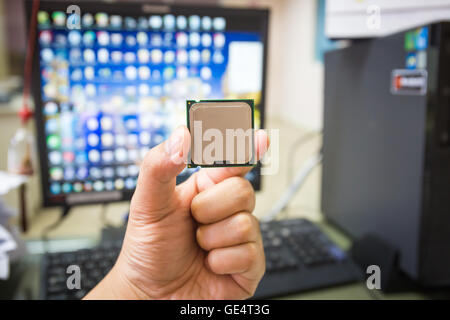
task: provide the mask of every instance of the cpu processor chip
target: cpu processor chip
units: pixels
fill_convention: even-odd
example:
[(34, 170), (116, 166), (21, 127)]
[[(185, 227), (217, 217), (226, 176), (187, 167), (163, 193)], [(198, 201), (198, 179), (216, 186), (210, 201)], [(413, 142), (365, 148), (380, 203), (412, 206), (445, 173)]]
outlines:
[(254, 141), (254, 104), (253, 100), (187, 100), (187, 125), (191, 134), (191, 148), (188, 160), (188, 167), (216, 167), (239, 166), (252, 166), (256, 164), (255, 158)]

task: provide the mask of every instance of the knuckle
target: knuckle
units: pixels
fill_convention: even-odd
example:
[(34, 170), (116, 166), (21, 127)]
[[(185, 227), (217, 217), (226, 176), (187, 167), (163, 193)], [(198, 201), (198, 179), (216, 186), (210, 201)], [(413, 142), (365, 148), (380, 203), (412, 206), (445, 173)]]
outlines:
[(257, 260), (259, 252), (259, 249), (255, 243), (248, 243), (246, 253), (248, 267), (254, 264)]
[(254, 231), (254, 222), (251, 214), (247, 213), (239, 213), (237, 217), (237, 221), (239, 233), (239, 237), (241, 241), (246, 241), (250, 240)]
[(247, 179), (240, 177), (236, 177), (235, 179), (236, 188), (235, 186), (236, 193), (240, 202), (248, 208), (248, 209), (253, 210), (253, 208), (255, 200), (255, 196), (253, 188), (251, 184)]

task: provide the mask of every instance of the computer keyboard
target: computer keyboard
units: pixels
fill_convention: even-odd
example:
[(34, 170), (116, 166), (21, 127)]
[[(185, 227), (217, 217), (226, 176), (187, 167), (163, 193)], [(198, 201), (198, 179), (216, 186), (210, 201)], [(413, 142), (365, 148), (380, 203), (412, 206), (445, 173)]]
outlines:
[[(355, 272), (356, 268), (345, 252), (340, 249), (313, 223), (304, 219), (291, 219), (261, 223), (261, 228), (266, 258), (266, 273), (255, 294), (254, 298), (268, 298), (323, 287), (346, 283), (358, 280), (358, 276)], [(42, 298), (47, 299), (80, 299), (90, 290), (106, 275), (113, 265), (120, 251), (122, 235), (119, 240), (105, 239), (99, 247), (71, 252), (50, 253), (45, 255), (43, 265)], [(79, 265), (81, 272), (81, 289), (69, 290), (66, 283), (69, 276), (66, 272), (67, 267), (74, 264)]]

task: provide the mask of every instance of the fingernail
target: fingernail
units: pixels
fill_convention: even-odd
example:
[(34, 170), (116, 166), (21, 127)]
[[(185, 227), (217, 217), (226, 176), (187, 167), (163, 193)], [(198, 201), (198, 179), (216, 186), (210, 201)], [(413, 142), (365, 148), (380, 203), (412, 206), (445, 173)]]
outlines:
[(183, 154), (182, 146), (183, 146), (184, 131), (182, 127), (178, 127), (173, 133), (170, 138), (168, 142), (170, 159), (178, 164), (179, 159), (182, 158)]

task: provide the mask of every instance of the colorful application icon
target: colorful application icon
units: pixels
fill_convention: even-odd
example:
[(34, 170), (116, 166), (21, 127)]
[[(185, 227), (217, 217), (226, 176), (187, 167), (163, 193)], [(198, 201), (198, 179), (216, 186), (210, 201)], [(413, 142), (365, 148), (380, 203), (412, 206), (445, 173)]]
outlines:
[(105, 190), (110, 191), (114, 190), (114, 182), (110, 180), (106, 180), (108, 181), (105, 181)]
[[(54, 42), (55, 46), (59, 47), (63, 47), (67, 46), (67, 39), (65, 35), (61, 34), (56, 34), (54, 38)], [(64, 53), (66, 53), (65, 51), (64, 49)]]
[(150, 52), (146, 49), (139, 49), (137, 52), (138, 61), (141, 63), (146, 64), (150, 61)]
[(86, 96), (91, 98), (96, 96), (97, 90), (96, 86), (93, 84), (87, 84), (85, 87), (85, 92)]
[(114, 159), (114, 152), (111, 150), (107, 150), (102, 152), (102, 161), (105, 163), (111, 163)]
[(152, 15), (149, 19), (149, 26), (153, 29), (159, 29), (161, 28), (163, 23), (163, 18), (162, 20), (161, 16), (156, 15)]
[(125, 40), (127, 45), (127, 46), (132, 47), (134, 47), (135, 46), (137, 42), (136, 43), (136, 38), (133, 36), (132, 35), (128, 35)]
[(117, 148), (115, 151), (115, 159), (119, 162), (125, 162), (127, 158), (127, 150), (123, 148)]
[(54, 11), (52, 14), (53, 24), (56, 26), (60, 27), (64, 27), (65, 25), (66, 20), (66, 16), (64, 12), (60, 11)]
[(407, 54), (406, 61), (406, 68), (409, 69), (416, 69), (417, 67), (417, 57), (415, 52), (411, 52)]
[(222, 48), (225, 44), (225, 37), (223, 33), (215, 33), (213, 39), (215, 48)]
[(210, 34), (206, 33), (204, 33), (203, 35), (202, 33), (201, 39), (201, 43), (203, 47), (210, 47), (212, 44), (212, 38)]
[(175, 29), (176, 21), (175, 16), (170, 14), (167, 14), (163, 17), (164, 29), (168, 30), (172, 30)]
[(68, 34), (68, 41), (71, 46), (79, 46), (82, 40), (82, 36), (80, 32), (76, 30), (71, 30)]
[(150, 89), (149, 85), (145, 84), (140, 84), (138, 89), (139, 93), (139, 95), (144, 96), (145, 96), (149, 95), (150, 91)]
[(188, 69), (184, 66), (179, 66), (178, 68), (177, 66), (176, 73), (177, 79), (182, 80), (186, 79), (188, 76)]
[(131, 64), (135, 62), (136, 60), (136, 54), (133, 52), (126, 52), (124, 55), (124, 60), (127, 64)]
[(175, 58), (175, 54), (174, 51), (170, 50), (167, 50), (164, 54), (164, 61), (166, 64), (170, 64), (174, 62)]
[(115, 173), (113, 168), (109, 167), (105, 167), (104, 169), (103, 167), (103, 176), (106, 178), (110, 178), (114, 177)]
[(149, 145), (151, 141), (151, 136), (149, 132), (145, 131), (144, 131), (140, 133), (139, 137), (139, 141), (141, 145)]
[(93, 184), (93, 189), (98, 192), (103, 191), (104, 189), (104, 184), (103, 182), (99, 180), (100, 181), (95, 181)]
[(172, 67), (165, 67), (163, 71), (163, 78), (168, 81), (169, 80), (173, 79), (175, 75), (175, 69)]
[(135, 187), (135, 179), (131, 178), (127, 178), (126, 180), (125, 178), (125, 188), (128, 189), (134, 189)]
[(114, 135), (110, 133), (103, 133), (101, 137), (101, 142), (103, 147), (112, 147), (114, 144)]
[(108, 116), (103, 116), (100, 121), (102, 130), (103, 130), (107, 131), (112, 130), (113, 126), (113, 122), (112, 118)]
[(161, 63), (163, 58), (163, 54), (161, 50), (159, 49), (153, 49), (151, 52), (151, 59), (154, 64), (157, 64)]
[(61, 164), (62, 160), (62, 155), (60, 151), (51, 151), (48, 155), (48, 159), (50, 164), (53, 165), (57, 165)]
[(70, 151), (64, 151), (63, 154), (63, 158), (64, 162), (69, 163), (70, 163), (74, 162), (75, 158), (75, 156), (74, 152)]
[(64, 184), (63, 182), (62, 189), (63, 193), (68, 193), (72, 192), (72, 184), (67, 182), (65, 182)]
[(97, 51), (97, 58), (98, 62), (103, 63), (107, 63), (109, 60), (109, 51), (107, 49), (103, 48), (102, 48)]
[(216, 50), (213, 55), (212, 60), (215, 64), (222, 64), (224, 61), (224, 57), (221, 51), (220, 50)]
[(69, 58), (71, 63), (77, 63), (81, 62), (82, 58), (82, 54), (80, 49), (76, 48), (75, 49), (71, 49), (69, 53)]
[(203, 16), (201, 20), (202, 25), (202, 29), (206, 31), (207, 31), (211, 30), (212, 26), (212, 21), (211, 17), (207, 16)]
[(194, 49), (189, 51), (189, 60), (191, 64), (198, 64), (200, 61), (201, 57), (200, 52), (196, 49)]
[(50, 167), (49, 174), (51, 179), (57, 181), (59, 181), (63, 179), (63, 172), (62, 168), (58, 167), (52, 167), (51, 169)]
[(137, 27), (137, 23), (135, 19), (131, 17), (125, 17), (125, 27), (128, 29), (136, 29)]
[(213, 28), (217, 31), (224, 31), (226, 27), (226, 22), (225, 18), (221, 17), (215, 17), (213, 20)]
[(82, 183), (78, 182), (75, 182), (73, 185), (73, 191), (78, 193), (83, 191), (83, 187)]
[(205, 66), (206, 67), (202, 67), (200, 71), (200, 75), (203, 80), (207, 80), (211, 79), (212, 75), (212, 72), (210, 68)]
[(98, 135), (94, 133), (90, 133), (87, 137), (87, 144), (91, 147), (95, 147), (99, 145), (100, 140)]
[(122, 26), (122, 17), (118, 15), (111, 15), (110, 20), (110, 26), (113, 28), (121, 28)]
[(189, 36), (189, 43), (191, 47), (195, 47), (199, 46), (201, 42), (201, 38), (200, 34), (196, 32), (191, 32)]
[(92, 183), (89, 181), (87, 181), (85, 182), (83, 187), (85, 192), (91, 192), (93, 189)]
[(100, 12), (95, 15), (95, 20), (98, 27), (103, 28), (108, 27), (108, 14)]
[(201, 25), (201, 20), (199, 16), (197, 15), (193, 15), (189, 17), (189, 28), (192, 30), (199, 30)]
[(92, 14), (88, 13), (87, 13), (82, 16), (82, 26), (86, 28), (87, 28), (91, 27), (94, 23), (94, 18)]
[(95, 43), (96, 37), (95, 32), (91, 31), (86, 31), (83, 35), (83, 44), (86, 46), (93, 46)]
[(138, 22), (137, 24), (139, 29), (143, 29), (144, 30), (148, 29), (149, 25), (149, 20), (144, 17), (140, 17), (138, 18)]
[(139, 46), (146, 46), (148, 43), (148, 36), (146, 32), (141, 31), (137, 33), (136, 36), (137, 44), (138, 42)]
[(97, 40), (98, 44), (102, 46), (106, 46), (109, 45), (110, 40), (109, 33), (106, 31), (101, 31), (97, 32)]
[(53, 149), (59, 149), (61, 146), (61, 140), (60, 136), (55, 134), (50, 134), (52, 135), (47, 136), (47, 144), (48, 148)]
[(187, 28), (187, 20), (185, 16), (179, 15), (181, 16), (177, 16), (176, 20), (177, 28), (181, 30), (183, 30)]
[(43, 30), (45, 31), (41, 31), (39, 35), (39, 40), (40, 44), (44, 46), (49, 45), (51, 44), (53, 36), (52, 32), (48, 30)]
[(154, 70), (153, 70), (152, 74), (152, 78), (155, 80), (160, 80), (161, 78), (161, 74), (160, 70), (156, 69)]
[(209, 97), (212, 91), (212, 89), (211, 85), (207, 83), (203, 83), (202, 86), (202, 92), (205, 97)]
[(84, 151), (80, 151), (76, 153), (75, 159), (75, 163), (78, 165), (83, 165), (87, 163), (87, 156), (85, 152)]
[(72, 167), (66, 167), (64, 170), (64, 179), (67, 180), (71, 180), (75, 179), (75, 169)]
[(128, 175), (134, 177), (138, 175), (139, 173), (139, 167), (136, 165), (129, 165), (127, 169), (128, 171)]
[(414, 49), (414, 44), (415, 46), (414, 39), (414, 32), (410, 31), (411, 32), (407, 32), (405, 35), (404, 49), (407, 51), (415, 50)]
[(111, 60), (115, 63), (117, 64), (121, 62), (122, 61), (122, 57), (123, 55), (121, 51), (112, 51), (111, 54)]
[(111, 44), (114, 46), (120, 46), (122, 44), (123, 38), (122, 34), (118, 33), (112, 33), (110, 37)]
[(122, 190), (124, 187), (124, 183), (123, 179), (119, 179), (121, 178), (117, 179), (116, 179), (114, 184), (116, 189), (118, 190)]
[(48, 48), (45, 48), (41, 50), (41, 58), (43, 62), (48, 63), (52, 62), (52, 61), (54, 58), (54, 53), (52, 49)]
[(93, 149), (88, 152), (88, 158), (90, 162), (94, 163), (98, 163), (100, 160), (100, 153), (97, 149)]
[(59, 183), (55, 183), (55, 182), (50, 184), (50, 191), (51, 193), (56, 195), (61, 193), (61, 185)]
[(95, 76), (95, 70), (94, 68), (89, 66), (84, 69), (84, 76), (86, 80), (94, 80)]
[(91, 64), (95, 62), (95, 52), (91, 49), (85, 49), (83, 52), (83, 58), (85, 62)]
[(45, 127), (46, 133), (55, 133), (59, 128), (59, 123), (57, 119), (48, 119), (45, 124)]
[(148, 80), (150, 78), (151, 74), (151, 73), (150, 69), (146, 66), (140, 66), (138, 70), (139, 78), (142, 80)]
[(57, 114), (58, 110), (58, 106), (55, 102), (51, 101), (50, 101), (46, 103), (45, 102), (44, 109), (44, 114), (47, 115), (53, 115)]
[(137, 149), (129, 149), (128, 154), (128, 159), (129, 161), (134, 163), (137, 162), (137, 161), (139, 157), (139, 153)]
[(163, 45), (163, 40), (161, 36), (161, 35), (156, 33), (151, 35), (151, 45), (155, 47), (159, 47)]
[(37, 21), (40, 26), (48, 26), (49, 24), (49, 14), (45, 11), (39, 11), (37, 15)]
[(188, 44), (188, 37), (186, 33), (184, 32), (179, 32), (175, 34), (176, 42), (176, 43), (178, 47), (186, 47)]
[[(108, 79), (111, 77), (112, 73), (111, 69), (109, 68), (101, 68), (98, 70), (98, 74), (100, 78), (104, 79)], [(107, 93), (107, 88), (103, 85), (99, 87), (102, 90), (98, 90), (102, 93)]]
[(135, 66), (127, 66), (125, 69), (125, 77), (129, 80), (135, 80), (137, 77), (137, 70)]
[(186, 50), (182, 49), (181, 50), (177, 50), (177, 62), (180, 64), (186, 64), (188, 60), (188, 54)]
[(203, 64), (208, 64), (210, 62), (211, 56), (211, 52), (207, 49), (203, 49), (201, 53), (201, 59)]
[(417, 29), (415, 32), (415, 49), (418, 50), (425, 50), (428, 46), (428, 27), (424, 27)]
[(87, 178), (88, 174), (88, 169), (86, 167), (82, 166), (80, 167), (76, 170), (76, 175), (77, 179), (83, 180)]
[(100, 168), (96, 167), (91, 167), (89, 170), (89, 176), (94, 179), (98, 179), (102, 178), (102, 170)]

